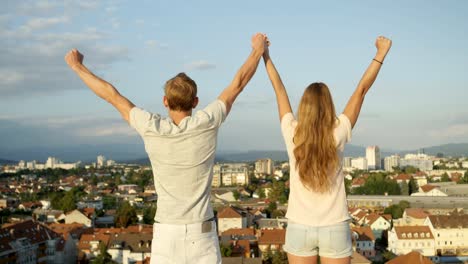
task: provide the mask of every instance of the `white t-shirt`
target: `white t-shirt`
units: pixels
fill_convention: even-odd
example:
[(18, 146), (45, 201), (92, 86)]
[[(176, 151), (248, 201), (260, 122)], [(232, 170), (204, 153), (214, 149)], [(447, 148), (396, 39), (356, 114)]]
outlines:
[(336, 171), (336, 175), (330, 175), (335, 181), (331, 191), (324, 193), (318, 193), (306, 188), (303, 184), (296, 169), (296, 160), (294, 154), (294, 150), (295, 146), (293, 142), (297, 121), (291, 112), (283, 116), (281, 123), (282, 132), (286, 145), (290, 163), (290, 192), (286, 217), (294, 222), (306, 225), (315, 226), (326, 226), (335, 224), (350, 219), (348, 209), (345, 190), (344, 177), (342, 170), (342, 157), (345, 144), (351, 140), (351, 124), (348, 118), (342, 113), (337, 120), (337, 125), (334, 131), (334, 136), (339, 157), (339, 167)]
[(226, 117), (226, 106), (222, 101), (217, 100), (210, 104), (203, 110), (197, 111), (194, 115), (186, 117), (177, 125), (169, 118), (164, 118), (157, 114), (153, 114), (137, 107), (132, 108), (130, 112), (130, 124), (141, 136), (144, 142), (145, 148), (151, 162), (153, 171), (155, 188), (158, 195), (156, 221), (169, 224), (185, 224), (202, 222), (213, 217), (213, 212), (210, 202), (210, 195), (218, 129)]

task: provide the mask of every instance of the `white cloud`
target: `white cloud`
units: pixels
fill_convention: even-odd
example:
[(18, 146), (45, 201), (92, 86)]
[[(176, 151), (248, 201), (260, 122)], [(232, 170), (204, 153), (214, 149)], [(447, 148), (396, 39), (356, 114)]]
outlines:
[(135, 24), (140, 25), (144, 25), (145, 23), (146, 22), (142, 19), (137, 19), (136, 21), (135, 19)]
[(123, 124), (114, 124), (111, 126), (98, 126), (96, 127), (79, 129), (74, 132), (75, 135), (81, 137), (96, 137), (119, 136), (136, 136), (137, 134), (135, 131), (126, 124), (122, 122), (121, 123)]
[(19, 28), (24, 31), (28, 32), (40, 29), (44, 29), (54, 25), (66, 23), (70, 21), (70, 18), (66, 16), (62, 16), (60, 17), (50, 17), (46, 18), (42, 17), (38, 18), (33, 18), (26, 22), (27, 23)]
[(464, 138), (468, 141), (468, 123), (461, 123), (459, 124), (455, 124), (440, 128), (431, 130), (428, 133), (430, 137), (438, 139), (455, 139)]
[(145, 46), (146, 46), (151, 49), (167, 49), (169, 47), (168, 44), (159, 42), (160, 41), (154, 40), (148, 40), (144, 42)]
[(15, 84), (21, 82), (25, 80), (25, 78), (24, 74), (17, 72), (6, 70), (1, 70), (0, 68), (0, 86), (7, 85)]
[(159, 42), (155, 40), (147, 40), (146, 42), (145, 40), (145, 45), (149, 47), (154, 47), (158, 46)]
[(212, 69), (216, 67), (216, 65), (205, 60), (199, 60), (189, 63), (185, 64), (185, 68), (189, 70), (207, 70)]
[[(46, 15), (52, 13), (56, 9), (64, 4), (59, 1), (55, 1), (39, 0), (34, 1), (30, 0), (32, 1), (22, 1), (20, 2), (22, 3), (17, 6), (13, 6), (11, 7), (16, 8), (16, 11), (21, 14), (28, 15)], [(21, 1), (16, 1), (14, 2), (18, 3)]]
[(110, 21), (109, 21), (113, 29), (119, 29), (120, 27), (120, 23), (118, 19), (116, 18), (111, 18)]
[(117, 12), (117, 7), (115, 6), (108, 6), (110, 7), (106, 7), (105, 10), (107, 13), (111, 14), (115, 12), (116, 10)]

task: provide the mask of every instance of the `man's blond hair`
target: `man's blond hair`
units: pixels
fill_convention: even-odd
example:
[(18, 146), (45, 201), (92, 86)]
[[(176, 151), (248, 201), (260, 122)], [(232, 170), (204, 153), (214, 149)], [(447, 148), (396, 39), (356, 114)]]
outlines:
[(194, 106), (195, 99), (197, 95), (197, 86), (195, 82), (189, 77), (184, 73), (179, 73), (174, 77), (167, 81), (164, 88), (166, 96), (170, 110), (177, 111), (190, 111)]

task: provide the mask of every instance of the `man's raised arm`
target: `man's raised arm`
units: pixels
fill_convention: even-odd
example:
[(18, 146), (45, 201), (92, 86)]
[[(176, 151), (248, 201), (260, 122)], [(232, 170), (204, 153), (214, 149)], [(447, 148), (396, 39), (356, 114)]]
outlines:
[(259, 63), (260, 58), (261, 58), (267, 44), (265, 35), (260, 33), (256, 33), (252, 38), (252, 51), (246, 61), (241, 67), (238, 71), (230, 85), (226, 88), (223, 91), (218, 98), (225, 103), (226, 107), (226, 113), (229, 113), (236, 98), (239, 95), (255, 73)]
[(109, 83), (93, 74), (89, 69), (83, 65), (83, 56), (78, 50), (74, 49), (69, 52), (65, 55), (65, 60), (69, 66), (81, 79), (95, 94), (112, 104), (120, 113), (125, 120), (129, 123), (129, 115), (130, 111), (134, 106), (134, 104), (124, 97), (118, 92), (116, 88)]

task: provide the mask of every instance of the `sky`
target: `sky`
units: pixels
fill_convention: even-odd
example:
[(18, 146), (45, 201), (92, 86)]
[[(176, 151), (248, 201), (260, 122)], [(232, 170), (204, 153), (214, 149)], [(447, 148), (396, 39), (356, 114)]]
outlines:
[[(458, 1), (344, 1), (126, 1), (122, 0), (94, 1), (28, 1), (2, 0), (0, 4), (0, 149), (10, 150), (46, 147), (69, 148), (85, 144), (98, 146), (102, 144), (143, 144), (139, 137), (111, 106), (93, 94), (67, 66), (63, 59), (68, 50), (76, 48), (84, 54), (84, 64), (98, 75), (112, 84), (135, 104), (149, 111), (166, 114), (162, 103), (164, 81), (184, 71), (195, 80), (199, 88), (200, 109), (215, 99), (230, 82), (251, 51), (250, 38), (256, 32), (265, 32), (271, 40), (270, 54), (281, 75), (295, 110), (306, 85), (318, 81), (325, 82), (330, 88), (337, 112), (341, 112), (375, 53), (375, 38), (381, 34), (392, 39), (393, 44), (376, 81), (367, 96), (359, 119), (353, 131), (352, 145), (374, 145), (393, 150), (405, 150), (449, 143), (468, 142), (468, 15), (468, 1)], [(274, 93), (261, 61), (256, 74), (235, 103), (232, 111), (219, 132), (218, 149), (222, 151), (283, 150), (284, 144), (281, 137)]]

